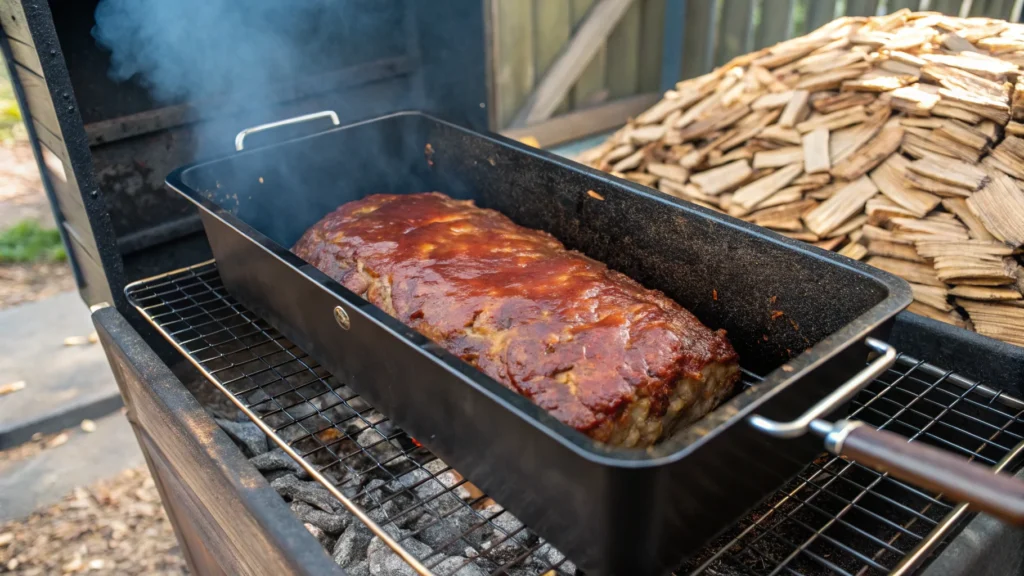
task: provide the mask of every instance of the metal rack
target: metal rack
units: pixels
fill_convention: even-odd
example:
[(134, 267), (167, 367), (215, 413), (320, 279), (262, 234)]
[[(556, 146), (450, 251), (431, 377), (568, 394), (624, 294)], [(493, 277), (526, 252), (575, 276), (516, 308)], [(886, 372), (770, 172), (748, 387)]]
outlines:
[[(224, 289), (213, 261), (130, 284), (125, 293), (140, 313), (285, 451), (420, 573), (469, 574), (468, 564), (492, 574), (571, 574), (577, 571), (569, 560), (395, 425), (268, 324), (236, 302)], [(822, 455), (746, 519), (684, 564), (677, 574), (861, 574), (908, 573), (921, 564), (968, 515), (966, 509), (844, 459)], [(918, 441), (933, 443), (999, 469), (1010, 469), (1024, 449), (1024, 402), (912, 358), (901, 356), (896, 365), (855, 398), (852, 416)], [(436, 551), (467, 558), (453, 563)], [(759, 378), (745, 372), (745, 385), (755, 385)]]

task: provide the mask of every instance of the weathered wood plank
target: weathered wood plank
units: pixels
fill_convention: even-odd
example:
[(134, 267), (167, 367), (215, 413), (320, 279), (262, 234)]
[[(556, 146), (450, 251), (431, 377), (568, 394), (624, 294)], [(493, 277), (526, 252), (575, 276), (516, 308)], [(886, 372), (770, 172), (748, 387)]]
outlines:
[(518, 139), (529, 136), (535, 138), (541, 147), (547, 147), (578, 139), (585, 136), (609, 130), (622, 125), (628, 118), (636, 116), (658, 101), (661, 93), (653, 92), (625, 98), (580, 110), (575, 110), (552, 118), (538, 124), (522, 128), (504, 130), (501, 134), (514, 139)]
[(9, 38), (9, 44), (13, 59), (17, 63), (27, 68), (41, 77), (44, 76), (43, 68), (37, 52), (33, 45), (26, 44), (13, 38)]
[(720, 66), (735, 57), (750, 51), (752, 41), (754, 4), (754, 0), (724, 0), (722, 11), (722, 20), (719, 27), (719, 35), (715, 57), (715, 65)]
[(666, 0), (642, 0), (642, 19), (640, 45), (639, 80), (639, 93), (659, 91), (661, 80), (661, 64), (663, 37), (665, 29)]
[(609, 94), (609, 101), (637, 93), (639, 85), (640, 54), (642, 15), (642, 2), (638, 0), (633, 2), (622, 17), (619, 23), (612, 31), (607, 40), (607, 68), (606, 75)]
[(808, 0), (807, 5), (806, 26), (805, 24), (806, 32), (810, 32), (833, 20), (835, 16), (836, 6), (836, 0)]
[(962, 4), (962, 0), (931, 0), (930, 4), (928, 8), (930, 10), (940, 12), (944, 14), (956, 16), (958, 15)]
[[(568, 0), (547, 1), (543, 0), (534, 0), (534, 21), (533, 25), (535, 38), (534, 59), (535, 78), (541, 77), (549, 70), (571, 35), (572, 29), (572, 18), (571, 7)], [(563, 99), (555, 110), (555, 114), (560, 114), (568, 111), (568, 99)]]
[(876, 15), (878, 7), (878, 0), (847, 0), (846, 15), (853, 16), (872, 16)]
[(755, 35), (755, 48), (760, 48), (772, 45), (791, 37), (792, 33), (794, 0), (763, 0), (761, 14), (761, 21), (760, 26)]
[(535, 77), (532, 36), (533, 14), (533, 3), (520, 0), (492, 0), (494, 55), (494, 105), (496, 109), (497, 128), (505, 127), (510, 123), (529, 95)]
[(24, 94), (27, 101), (29, 115), (58, 137), (63, 138), (52, 99), (44, 79), (25, 67), (17, 63), (13, 66), (21, 83)]
[(710, 0), (687, 0), (684, 39), (682, 78), (687, 79), (706, 73), (712, 69), (714, 58), (714, 48), (716, 41), (717, 2)]
[[(607, 53), (606, 46), (602, 44), (588, 65), (584, 69), (572, 90), (571, 97), (571, 105), (574, 109), (585, 108), (601, 102), (607, 99), (606, 81), (606, 69)], [(574, 30), (578, 27), (592, 6), (595, 0), (571, 0), (571, 6)]]
[(27, 18), (26, 17), (21, 2), (7, 0), (0, 3), (0, 26), (8, 37), (18, 40), (30, 46), (35, 45), (30, 32)]
[[(634, 5), (634, 0), (600, 0), (590, 10), (569, 41), (545, 75), (538, 81), (523, 105), (515, 114), (512, 125), (518, 127), (524, 126), (548, 119), (558, 105), (566, 96), (573, 85), (629, 9)], [(638, 43), (632, 66), (636, 67)], [(638, 13), (636, 25), (639, 28), (639, 13)]]

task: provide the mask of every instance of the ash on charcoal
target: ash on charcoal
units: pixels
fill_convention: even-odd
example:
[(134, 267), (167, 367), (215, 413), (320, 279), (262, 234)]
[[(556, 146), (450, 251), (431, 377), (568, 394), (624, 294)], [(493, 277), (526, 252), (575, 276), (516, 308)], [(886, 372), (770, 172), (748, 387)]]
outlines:
[(332, 553), (333, 560), (340, 566), (346, 568), (364, 562), (367, 556), (367, 548), (373, 538), (372, 532), (362, 522), (352, 522), (335, 543)]
[(250, 463), (259, 471), (264, 473), (281, 470), (291, 471), (298, 475), (305, 477), (305, 472), (299, 464), (282, 450), (278, 448), (250, 458)]
[[(371, 576), (417, 576), (416, 571), (410, 567), (407, 563), (378, 538), (374, 536), (367, 549), (367, 558)], [(433, 554), (433, 550), (425, 544), (413, 538), (407, 538), (400, 541), (401, 546), (407, 551), (417, 558), (425, 558)], [(396, 529), (387, 530), (396, 540), (401, 538), (401, 533)]]
[(495, 540), (505, 539), (506, 535), (511, 535), (510, 539), (525, 545), (536, 543), (537, 537), (524, 528), (522, 523), (515, 517), (498, 504), (493, 504), (481, 510), (481, 515), (485, 518), (490, 518), (490, 523), (499, 529), (504, 535), (499, 532), (495, 536)]
[(291, 503), (290, 508), (302, 522), (311, 524), (322, 530), (327, 534), (335, 536), (341, 533), (350, 521), (350, 517), (346, 514), (331, 514), (315, 508), (304, 502), (296, 501)]
[(269, 448), (267, 438), (263, 432), (252, 421), (241, 421), (237, 422), (220, 419), (215, 421), (245, 453), (248, 457), (253, 457), (267, 452)]
[(345, 571), (348, 576), (371, 576), (368, 562), (365, 560), (346, 568)]
[[(452, 556), (432, 565), (432, 571), (437, 574), (450, 574), (454, 576), (487, 576), (488, 572), (475, 564), (467, 558), (458, 556)], [(431, 558), (430, 562), (433, 563), (435, 560)]]
[(471, 547), (478, 547), (492, 535), (492, 529), (471, 508), (463, 508), (446, 517), (439, 518), (429, 515), (424, 515), (415, 523), (413, 532), (415, 537), (434, 548), (452, 556), (461, 554), (465, 551), (467, 542)]
[(311, 535), (320, 543), (322, 547), (327, 548), (331, 545), (331, 539), (323, 530), (312, 524), (307, 522), (303, 525)]
[(293, 475), (288, 475), (275, 480), (270, 484), (278, 493), (285, 497), (301, 501), (316, 507), (326, 512), (333, 513), (340, 504), (323, 486), (311, 481), (301, 481)]

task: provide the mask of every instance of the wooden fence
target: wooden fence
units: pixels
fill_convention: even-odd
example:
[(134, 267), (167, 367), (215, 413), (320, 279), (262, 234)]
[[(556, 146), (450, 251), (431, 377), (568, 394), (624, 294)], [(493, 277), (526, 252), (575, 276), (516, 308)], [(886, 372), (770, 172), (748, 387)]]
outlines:
[(491, 126), (515, 135), (534, 135), (544, 146), (609, 129), (650, 105), (678, 80), (703, 74), (733, 57), (808, 32), (841, 15), (880, 15), (904, 8), (940, 11), (951, 15), (995, 17), (1019, 22), (1024, 0), (488, 0), (491, 67)]

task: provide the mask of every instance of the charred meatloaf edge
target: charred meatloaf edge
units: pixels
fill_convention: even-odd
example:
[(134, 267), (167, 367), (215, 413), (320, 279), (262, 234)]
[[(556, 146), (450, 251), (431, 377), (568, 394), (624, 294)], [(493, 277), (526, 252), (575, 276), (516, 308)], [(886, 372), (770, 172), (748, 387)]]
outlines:
[(292, 249), (297, 255), (359, 295), (512, 390), (528, 398), (566, 424), (600, 442), (620, 447), (643, 447), (710, 412), (730, 394), (739, 376), (738, 357), (722, 330), (712, 331), (673, 300), (565, 246), (546, 232), (521, 227), (497, 211), (478, 208), (470, 201), (457, 201), (439, 192), (397, 195), (374, 195), (343, 205), (309, 229)]

